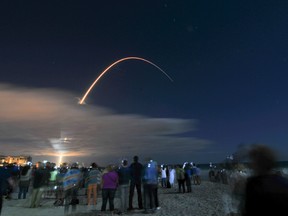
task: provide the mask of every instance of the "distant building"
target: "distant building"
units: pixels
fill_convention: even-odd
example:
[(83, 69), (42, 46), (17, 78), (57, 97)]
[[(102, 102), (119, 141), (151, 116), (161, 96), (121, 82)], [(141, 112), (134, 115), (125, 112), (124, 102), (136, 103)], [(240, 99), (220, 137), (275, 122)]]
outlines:
[(32, 162), (32, 157), (30, 156), (6, 156), (0, 155), (0, 164), (15, 164), (20, 165), (22, 166), (27, 164), (27, 162)]

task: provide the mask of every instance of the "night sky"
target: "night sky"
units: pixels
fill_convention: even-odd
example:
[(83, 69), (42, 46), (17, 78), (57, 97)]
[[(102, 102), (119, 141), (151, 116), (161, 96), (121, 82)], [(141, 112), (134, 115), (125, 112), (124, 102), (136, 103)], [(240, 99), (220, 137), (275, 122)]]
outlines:
[[(198, 163), (221, 162), (228, 155), (236, 152), (239, 147), (259, 143), (271, 146), (279, 153), (279, 159), (288, 160), (288, 95), (288, 2), (280, 0), (267, 1), (259, 0), (216, 0), (196, 0), (174, 1), (170, 0), (144, 1), (76, 1), (14, 1), (0, 2), (0, 142), (2, 155), (31, 155), (37, 160), (44, 159), (57, 160), (61, 154), (64, 161), (78, 160), (87, 163), (95, 161), (99, 163), (117, 163), (124, 157), (130, 159), (135, 155), (139, 155), (141, 161), (150, 156), (160, 163), (181, 163), (187, 161)], [(173, 83), (157, 68), (145, 62), (137, 60), (127, 60), (116, 65), (103, 76), (87, 97), (85, 105), (78, 105), (78, 101), (101, 72), (113, 62), (128, 56), (135, 56), (147, 59), (161, 68), (172, 77)]]

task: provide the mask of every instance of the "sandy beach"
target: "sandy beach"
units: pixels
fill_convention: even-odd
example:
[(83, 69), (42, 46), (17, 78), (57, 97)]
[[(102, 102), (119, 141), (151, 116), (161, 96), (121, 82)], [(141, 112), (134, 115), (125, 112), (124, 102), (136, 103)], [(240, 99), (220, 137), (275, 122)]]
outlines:
[[(233, 211), (231, 206), (230, 191), (229, 185), (219, 183), (215, 183), (207, 181), (203, 181), (201, 185), (192, 185), (192, 193), (178, 193), (178, 189), (175, 187), (170, 189), (159, 187), (158, 193), (159, 195), (159, 200), (161, 209), (152, 214), (145, 214), (148, 215), (166, 216), (170, 215), (174, 216), (179, 215), (216, 216), (222, 216), (227, 215), (228, 212)], [(17, 193), (14, 193), (11, 200), (4, 199), (2, 212), (1, 216), (49, 216), (57, 216), (64, 215), (64, 207), (55, 207), (53, 204), (55, 200), (53, 197), (49, 198), (44, 198), (41, 203), (41, 206), (37, 208), (27, 208), (27, 202), (29, 202), (29, 198), (25, 200), (17, 200)], [(112, 215), (110, 212), (104, 213), (100, 212), (101, 204), (101, 198), (99, 195), (96, 209), (87, 209), (87, 205), (85, 205), (85, 191), (83, 188), (79, 194), (80, 202), (75, 213), (69, 213), (69, 215), (85, 216), (100, 215)], [(143, 210), (133, 210), (126, 215), (140, 216), (144, 215)], [(115, 208), (119, 207), (119, 199), (115, 197)], [(137, 206), (136, 201), (136, 196), (134, 196), (135, 206)]]

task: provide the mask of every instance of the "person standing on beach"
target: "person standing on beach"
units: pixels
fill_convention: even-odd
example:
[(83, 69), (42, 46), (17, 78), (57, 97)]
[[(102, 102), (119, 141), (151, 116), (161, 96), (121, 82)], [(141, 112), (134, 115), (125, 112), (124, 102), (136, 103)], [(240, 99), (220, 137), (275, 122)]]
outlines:
[(144, 209), (145, 209), (144, 213), (153, 213), (155, 210), (161, 208), (159, 207), (158, 192), (158, 173), (157, 162), (152, 160), (153, 159), (148, 159), (147, 162), (144, 167), (143, 172), (143, 178), (144, 198)]
[(112, 165), (108, 165), (104, 171), (103, 172), (101, 186), (102, 184), (102, 202), (101, 211), (106, 211), (107, 200), (108, 201), (109, 199), (109, 209), (112, 213), (113, 215), (114, 207), (114, 201), (116, 190), (118, 186), (119, 181), (119, 177), (116, 171), (115, 172), (115, 167)]
[(64, 204), (64, 195), (65, 197), (64, 188), (63, 182), (66, 172), (67, 174), (68, 168), (66, 163), (62, 163), (59, 171), (56, 176), (56, 185), (57, 187), (55, 197), (56, 195), (56, 199), (54, 203), (55, 206), (63, 206)]
[(170, 170), (169, 177), (169, 181), (172, 188), (174, 187), (175, 178), (175, 174), (176, 172), (174, 168), (174, 166), (172, 166)]
[(198, 166), (197, 167), (195, 163), (196, 170), (195, 168), (196, 174), (195, 172), (196, 183), (194, 184), (199, 185), (201, 184), (201, 170)]
[(7, 189), (8, 191), (9, 184), (11, 184), (11, 181), (8, 180), (12, 177), (11, 176), (10, 172), (7, 171), (6, 167), (0, 167), (0, 216), (1, 214), (3, 202), (3, 196), (7, 194)]
[(181, 189), (182, 187), (182, 192), (185, 193), (185, 173), (183, 168), (179, 165), (176, 168), (176, 177), (178, 184), (178, 192), (181, 193)]
[(255, 145), (249, 152), (249, 157), (251, 161), (251, 167), (254, 173), (252, 176), (247, 179), (245, 192), (244, 207), (242, 211), (242, 216), (269, 215), (287, 215), (288, 193), (288, 179), (283, 177), (272, 170), (274, 169), (276, 162), (276, 157), (275, 153), (271, 149), (266, 146), (262, 145)]
[(87, 186), (87, 204), (89, 208), (90, 206), (91, 195), (93, 195), (93, 208), (95, 208), (97, 203), (97, 186), (100, 185), (101, 181), (101, 173), (98, 168), (97, 164), (94, 161), (91, 165), (91, 168), (85, 180), (85, 182)]
[(69, 206), (72, 205), (72, 212), (75, 212), (77, 207), (77, 204), (79, 204), (78, 193), (78, 191), (81, 186), (81, 182), (83, 177), (77, 162), (73, 163), (72, 163), (71, 167), (65, 174), (63, 179), (64, 199), (64, 213), (65, 215), (68, 214), (69, 210)]
[(161, 170), (161, 185), (164, 189), (164, 186), (166, 189), (167, 185), (167, 176), (166, 167), (164, 164)]
[(138, 205), (139, 209), (143, 209), (142, 198), (141, 186), (141, 182), (143, 166), (138, 160), (139, 160), (138, 156), (134, 156), (133, 158), (133, 162), (130, 166), (130, 171), (131, 177), (130, 175), (131, 180), (130, 182), (129, 201), (129, 206), (128, 210), (133, 210), (133, 199), (135, 187), (136, 187), (137, 191), (138, 199)]
[(122, 213), (126, 213), (129, 205), (128, 203), (129, 201), (129, 189), (130, 173), (130, 169), (128, 165), (128, 161), (125, 159), (123, 159), (120, 168), (118, 169), (119, 181), (120, 200), (120, 212)]
[(31, 177), (31, 170), (29, 165), (25, 165), (22, 169), (20, 173), (19, 186), (18, 199), (21, 199), (21, 195), (23, 194), (23, 199), (26, 199), (26, 194), (28, 191), (30, 183)]
[(184, 166), (184, 170), (185, 174), (183, 175), (185, 175), (185, 179), (187, 190), (188, 193), (192, 192), (191, 176), (191, 165), (188, 163), (187, 162)]
[(2, 173), (0, 173), (0, 214), (1, 216), (3, 201), (3, 195), (5, 194), (5, 190), (2, 189), (7, 188), (3, 185), (6, 184), (5, 179), (2, 175)]
[(36, 165), (36, 170), (34, 171), (33, 182), (33, 189), (31, 197), (31, 201), (30, 208), (37, 208), (40, 204), (41, 199), (44, 192), (45, 178), (44, 169), (44, 165), (42, 162), (38, 162)]

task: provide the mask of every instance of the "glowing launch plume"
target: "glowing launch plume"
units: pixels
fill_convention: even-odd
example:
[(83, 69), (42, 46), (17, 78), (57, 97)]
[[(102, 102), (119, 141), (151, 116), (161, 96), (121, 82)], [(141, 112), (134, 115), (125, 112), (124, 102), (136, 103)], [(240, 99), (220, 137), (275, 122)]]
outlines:
[(103, 75), (111, 68), (115, 65), (123, 61), (128, 60), (140, 60), (148, 63), (152, 65), (158, 69), (163, 73), (164, 73), (169, 80), (173, 82), (172, 78), (163, 70), (158, 66), (150, 61), (147, 60), (143, 58), (137, 57), (126, 57), (121, 59), (120, 59), (116, 61), (107, 67), (96, 79), (86, 92), (83, 97), (79, 102), (79, 104), (83, 104), (90, 91), (91, 91), (94, 86)]

